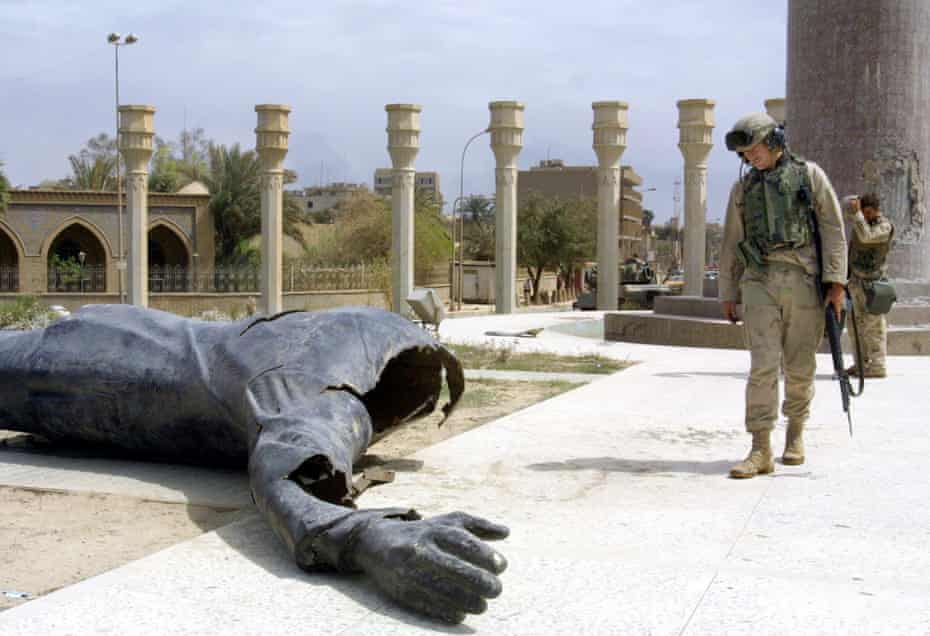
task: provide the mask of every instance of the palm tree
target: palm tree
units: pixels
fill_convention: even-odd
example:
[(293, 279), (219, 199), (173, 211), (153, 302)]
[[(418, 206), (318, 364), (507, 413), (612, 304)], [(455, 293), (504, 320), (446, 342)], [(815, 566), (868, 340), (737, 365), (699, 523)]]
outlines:
[(116, 167), (116, 157), (104, 155), (93, 156), (83, 150), (79, 155), (70, 155), (68, 159), (71, 165), (72, 174), (68, 181), (72, 189), (103, 191), (116, 189), (115, 171)]
[[(212, 144), (209, 147), (209, 172), (203, 175), (203, 180), (210, 193), (209, 207), (214, 219), (218, 261), (226, 263), (236, 259), (237, 246), (244, 240), (261, 232), (260, 178), (261, 174), (260, 160), (254, 151), (242, 151), (238, 143), (230, 147)], [(283, 232), (305, 246), (305, 240), (299, 229), (300, 213), (299, 205), (285, 197), (283, 220)]]

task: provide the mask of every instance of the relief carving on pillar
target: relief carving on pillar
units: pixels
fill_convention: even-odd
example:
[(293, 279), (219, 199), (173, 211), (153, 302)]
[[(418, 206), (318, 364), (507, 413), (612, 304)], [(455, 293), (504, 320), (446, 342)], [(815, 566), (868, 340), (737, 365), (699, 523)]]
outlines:
[(892, 150), (882, 149), (877, 152), (875, 157), (863, 163), (863, 185), (866, 192), (874, 192), (878, 194), (882, 211), (895, 224), (895, 241), (903, 243), (919, 243), (922, 239), (926, 223), (926, 204), (924, 188), (919, 161), (915, 152), (908, 155), (896, 155)]
[(415, 171), (397, 171), (392, 174), (392, 185), (394, 188), (405, 189), (412, 189), (415, 184)]
[(279, 173), (265, 173), (261, 175), (260, 182), (260, 188), (264, 191), (269, 190), (276, 191), (283, 190), (284, 181), (283, 174)]
[(686, 188), (700, 188), (706, 186), (706, 170), (686, 170), (685, 179), (685, 184)]
[(606, 170), (602, 170), (599, 176), (599, 181), (601, 185), (605, 185), (614, 186), (619, 185), (619, 169), (608, 169)]
[(505, 168), (505, 169), (496, 169), (496, 186), (512, 186), (516, 184), (517, 174), (517, 169)]
[(143, 193), (147, 193), (148, 175), (144, 173), (136, 173), (128, 175), (127, 179), (127, 186), (130, 191)]

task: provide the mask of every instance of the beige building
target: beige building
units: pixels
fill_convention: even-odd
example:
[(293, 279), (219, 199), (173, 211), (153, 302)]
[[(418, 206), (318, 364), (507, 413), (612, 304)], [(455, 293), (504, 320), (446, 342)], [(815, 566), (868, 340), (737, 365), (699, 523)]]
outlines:
[[(0, 293), (34, 294), (70, 292), (100, 295), (118, 294), (118, 226), (116, 192), (38, 190), (12, 190), (9, 208), (0, 217)], [(212, 271), (215, 259), (214, 224), (208, 206), (209, 196), (201, 184), (192, 184), (177, 194), (150, 193), (148, 197), (149, 215), (148, 244), (151, 291), (158, 291), (165, 286), (158, 277), (169, 271), (174, 275), (184, 273), (171, 284), (187, 287), (198, 269)]]
[(320, 187), (309, 187), (302, 190), (287, 192), (299, 202), (302, 210), (306, 214), (325, 212), (337, 207), (349, 199), (355, 194), (362, 191), (367, 191), (367, 186), (363, 184), (336, 182)]
[[(563, 198), (597, 198), (597, 166), (568, 166), (558, 159), (540, 161), (538, 165), (519, 172), (518, 181), (518, 208), (522, 206), (528, 196), (532, 193)], [(619, 234), (619, 254), (621, 261), (635, 254), (645, 258), (645, 248), (642, 244), (642, 194), (633, 188), (643, 185), (643, 180), (630, 166), (626, 165), (620, 168), (623, 175)]]
[[(438, 172), (415, 172), (415, 186), (417, 190), (422, 190), (431, 192), (435, 197), (441, 197), (440, 177)], [(392, 169), (386, 168), (380, 168), (375, 171), (373, 182), (373, 188), (375, 193), (381, 196), (388, 198), (392, 196), (393, 173)]]

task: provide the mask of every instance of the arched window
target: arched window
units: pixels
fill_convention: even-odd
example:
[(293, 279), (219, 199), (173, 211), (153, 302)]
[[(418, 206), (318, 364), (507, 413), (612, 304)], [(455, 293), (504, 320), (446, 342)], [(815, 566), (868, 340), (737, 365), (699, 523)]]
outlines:
[(15, 292), (19, 291), (19, 255), (13, 240), (1, 226), (0, 229), (0, 292)]
[(51, 242), (47, 253), (48, 275), (48, 292), (77, 292), (81, 293), (106, 291), (106, 250), (96, 235), (82, 223), (73, 223), (60, 231)]

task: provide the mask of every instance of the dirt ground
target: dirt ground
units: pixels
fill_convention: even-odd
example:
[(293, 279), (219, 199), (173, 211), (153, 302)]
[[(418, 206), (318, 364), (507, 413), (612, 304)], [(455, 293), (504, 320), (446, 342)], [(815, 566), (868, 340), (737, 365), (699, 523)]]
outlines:
[[(0, 486), (0, 611), (143, 557), (226, 524), (235, 519), (240, 511), (218, 510), (207, 507), (155, 502), (128, 497), (102, 494), (70, 493)], [(401, 470), (406, 455), (570, 389), (575, 385), (559, 382), (540, 383), (474, 380), (469, 382), (460, 406), (441, 427), (437, 426), (442, 417), (438, 413), (409, 424), (373, 444), (360, 467), (378, 465)], [(23, 452), (21, 435), (0, 430), (0, 444), (6, 441), (21, 450), (0, 447), (0, 462), (4, 452)]]

